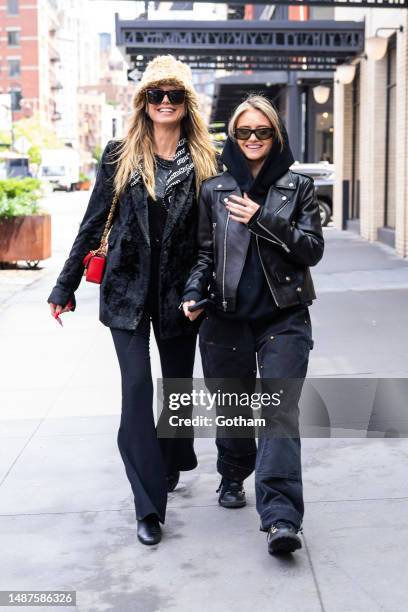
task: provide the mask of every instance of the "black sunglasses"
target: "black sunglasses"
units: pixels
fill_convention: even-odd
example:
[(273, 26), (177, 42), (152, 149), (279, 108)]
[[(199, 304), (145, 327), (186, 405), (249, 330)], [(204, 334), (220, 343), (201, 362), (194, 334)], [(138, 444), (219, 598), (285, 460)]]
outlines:
[(156, 105), (160, 104), (164, 99), (166, 95), (170, 103), (175, 105), (179, 105), (184, 103), (186, 97), (186, 93), (184, 89), (177, 89), (166, 91), (159, 88), (155, 88), (153, 89), (148, 89), (146, 92), (147, 99), (149, 103)]
[(254, 129), (246, 128), (236, 128), (234, 131), (234, 135), (236, 139), (241, 140), (248, 140), (252, 134), (255, 134), (256, 138), (260, 140), (266, 140), (272, 138), (274, 132), (273, 128), (269, 127), (263, 127)]

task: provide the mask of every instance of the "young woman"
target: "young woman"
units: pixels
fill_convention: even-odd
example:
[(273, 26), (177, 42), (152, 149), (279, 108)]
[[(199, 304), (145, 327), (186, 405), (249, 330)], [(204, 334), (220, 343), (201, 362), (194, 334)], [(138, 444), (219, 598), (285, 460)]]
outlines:
[[(228, 171), (203, 182), (199, 203), (199, 254), (184, 291), (183, 310), (192, 322), (202, 311), (190, 312), (187, 307), (208, 296), (215, 306), (208, 310), (200, 329), (200, 347), (205, 377), (238, 379), (248, 387), (248, 381), (255, 383), (257, 359), (261, 379), (304, 379), (307, 373), (309, 350), (314, 346), (308, 307), (316, 297), (309, 269), (321, 259), (324, 247), (319, 210), (314, 194), (313, 179), (289, 170), (294, 160), (288, 142), (287, 133), (273, 106), (262, 96), (251, 96), (235, 110), (229, 125), (229, 135), (221, 158)], [(239, 507), (245, 505), (243, 481), (255, 468), (256, 502), (261, 521), (261, 529), (268, 532), (268, 548), (271, 553), (293, 551), (302, 545), (297, 533), (301, 527), (304, 509), (302, 492), (301, 461), (297, 403), (300, 389), (291, 389), (291, 404), (280, 410), (278, 422), (275, 414), (273, 431), (259, 438), (258, 451), (253, 438), (217, 438), (218, 470), (221, 475), (219, 502), (223, 507)]]
[(139, 540), (145, 544), (155, 544), (161, 540), (160, 522), (164, 523), (168, 491), (176, 488), (180, 471), (194, 469), (197, 464), (192, 439), (157, 439), (153, 414), (153, 389), (149, 351), (150, 321), (158, 344), (163, 378), (192, 378), (197, 331), (178, 308), (187, 276), (196, 256), (197, 191), (202, 181), (217, 172), (215, 152), (200, 113), (189, 67), (171, 56), (159, 56), (148, 64), (133, 98), (133, 109), (126, 137), (108, 143), (104, 151), (92, 195), (69, 256), (48, 299), (52, 315), (69, 310), (69, 300), (75, 310), (75, 293), (83, 273), (83, 259), (87, 252), (98, 247), (114, 194), (119, 196), (112, 228), (109, 235), (107, 263), (100, 290), (100, 321), (110, 328), (122, 375), (122, 411), (118, 437), (118, 445), (134, 496)]

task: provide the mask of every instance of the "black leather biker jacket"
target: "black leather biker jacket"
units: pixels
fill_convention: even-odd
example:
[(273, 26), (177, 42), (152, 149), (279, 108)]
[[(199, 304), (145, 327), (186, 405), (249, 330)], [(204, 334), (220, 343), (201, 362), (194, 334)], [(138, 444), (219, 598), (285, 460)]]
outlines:
[(279, 309), (302, 303), (311, 303), (316, 297), (309, 267), (317, 264), (323, 255), (324, 243), (318, 204), (315, 197), (314, 180), (307, 176), (289, 170), (272, 184), (260, 212), (251, 219), (248, 225), (232, 220), (224, 204), (224, 198), (234, 193), (242, 196), (239, 186), (231, 174), (224, 172), (203, 182), (199, 200), (198, 241), (198, 257), (185, 286), (183, 300), (210, 297), (218, 309), (228, 312), (235, 311), (237, 289), (244, 265), (251, 234), (255, 234), (259, 257), (273, 298)]

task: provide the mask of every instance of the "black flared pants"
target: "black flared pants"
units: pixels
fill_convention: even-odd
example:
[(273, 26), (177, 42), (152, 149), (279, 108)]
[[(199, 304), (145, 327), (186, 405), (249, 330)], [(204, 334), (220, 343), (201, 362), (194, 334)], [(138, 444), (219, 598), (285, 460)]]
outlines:
[(153, 386), (150, 356), (150, 328), (152, 322), (161, 362), (162, 378), (178, 378), (191, 379), (193, 374), (196, 340), (196, 335), (184, 335), (168, 339), (160, 339), (157, 319), (149, 315), (146, 310), (136, 330), (123, 330), (110, 327), (120, 367), (122, 384), (122, 408), (120, 424), (117, 437), (118, 446), (133, 493), (137, 519), (142, 519), (150, 514), (156, 514), (161, 522), (165, 521), (167, 498), (167, 488), (166, 475), (176, 471), (185, 471), (194, 469), (198, 464), (193, 446), (193, 438), (157, 438), (153, 407)]

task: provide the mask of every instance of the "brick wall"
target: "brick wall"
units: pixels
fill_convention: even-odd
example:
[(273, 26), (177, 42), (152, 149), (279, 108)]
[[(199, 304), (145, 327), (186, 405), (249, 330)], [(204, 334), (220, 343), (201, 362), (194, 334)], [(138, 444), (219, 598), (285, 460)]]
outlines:
[[(50, 30), (53, 24), (57, 28), (57, 18), (56, 11), (50, 5), (47, 0), (32, 0), (20, 1), (18, 14), (10, 15), (7, 11), (7, 0), (0, 0), (0, 93), (7, 93), (12, 89), (20, 89), (23, 100), (22, 109), (14, 111), (14, 121), (39, 111), (41, 120), (45, 123), (52, 125), (55, 103), (55, 91), (50, 88), (55, 82), (55, 68), (51, 60), (53, 49)], [(8, 72), (8, 58), (14, 58), (20, 61), (21, 70), (20, 74), (10, 78)], [(20, 34), (20, 41), (18, 46), (8, 46), (7, 33), (9, 29), (17, 29)]]
[[(38, 39), (37, 1), (33, 0), (28, 3), (20, 3), (18, 15), (8, 15), (7, 10), (7, 0), (0, 0), (0, 88), (3, 93), (8, 93), (10, 89), (21, 88), (23, 97), (27, 99), (35, 109), (39, 105), (39, 85), (38, 68), (39, 64)], [(15, 58), (20, 60), (21, 72), (20, 76), (8, 77), (8, 58)], [(11, 29), (18, 29), (20, 36), (20, 45), (16, 47), (10, 47), (7, 43), (7, 32)], [(16, 121), (23, 116), (22, 112), (16, 111), (14, 117)]]
[(404, 17), (401, 21), (404, 27), (404, 32), (397, 35), (397, 73), (396, 112), (397, 130), (396, 155), (398, 167), (397, 172), (398, 179), (396, 185), (396, 222), (395, 243), (396, 251), (404, 257), (408, 257), (408, 144), (408, 11), (405, 11)]
[[(360, 81), (360, 127), (359, 134), (360, 156), (358, 172), (360, 179), (360, 234), (370, 242), (378, 239), (378, 229), (383, 227), (385, 192), (386, 92), (387, 62), (386, 56), (378, 62), (361, 57), (359, 61), (361, 74)], [(360, 18), (364, 13), (366, 21), (366, 37), (374, 35), (377, 27), (393, 27), (404, 26), (404, 31), (397, 34), (397, 42), (396, 117), (396, 149), (397, 179), (395, 187), (396, 211), (395, 246), (397, 253), (405, 257), (408, 256), (408, 11), (372, 9), (361, 12)], [(335, 134), (334, 157), (336, 173), (336, 182), (334, 190), (334, 212), (333, 217), (335, 226), (340, 228), (342, 221), (342, 188), (343, 180), (351, 180), (352, 140), (352, 85), (334, 84), (334, 126)], [(336, 14), (337, 18), (356, 19), (356, 13), (340, 9)], [(382, 31), (378, 35), (385, 36), (393, 32)]]

